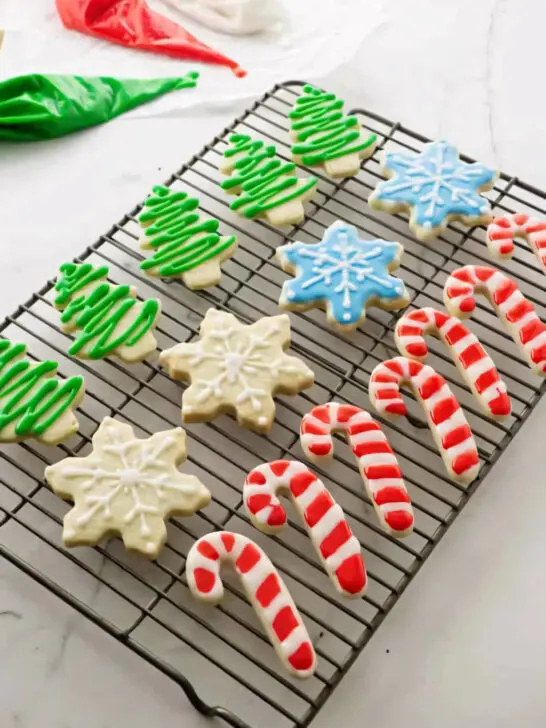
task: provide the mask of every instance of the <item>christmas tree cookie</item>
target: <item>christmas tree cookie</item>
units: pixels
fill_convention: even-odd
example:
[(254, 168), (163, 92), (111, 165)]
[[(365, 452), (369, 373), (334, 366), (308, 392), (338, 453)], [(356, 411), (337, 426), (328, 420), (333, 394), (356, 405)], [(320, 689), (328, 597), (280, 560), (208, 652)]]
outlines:
[(67, 263), (60, 266), (60, 273), (55, 288), (57, 294), (53, 304), (61, 313), (61, 327), (66, 333), (78, 332), (68, 351), (73, 356), (90, 359), (99, 359), (109, 355), (115, 355), (127, 362), (140, 362), (156, 349), (157, 343), (152, 331), (160, 314), (161, 306), (158, 299), (136, 300), (136, 290), (133, 286), (111, 284), (106, 279), (109, 271), (106, 266), (95, 267), (88, 263), (81, 264)]
[(56, 377), (58, 364), (52, 361), (32, 362), (25, 359), (26, 345), (3, 339), (0, 342), (0, 443), (17, 442), (29, 438), (34, 438), (46, 444), (56, 445), (78, 431), (78, 422), (72, 410), (78, 405), (84, 394), (84, 380), (80, 375), (61, 380)]
[(164, 520), (172, 515), (190, 515), (210, 502), (210, 493), (196, 476), (180, 472), (176, 467), (186, 459), (186, 433), (180, 428), (156, 433), (145, 439), (138, 439), (129, 425), (108, 417), (103, 420), (92, 439), (93, 451), (85, 457), (69, 457), (45, 469), (45, 476), (56, 495), (74, 502), (74, 506), (63, 519), (63, 541), (67, 546), (95, 545), (104, 537), (118, 533), (127, 548), (141, 553), (151, 558), (157, 557), (167, 537)]
[(232, 256), (237, 246), (236, 236), (219, 236), (218, 231), (219, 221), (205, 218), (198, 212), (199, 201), (181, 190), (173, 190), (163, 186), (156, 186), (145, 203), (139, 221), (145, 232), (140, 242), (141, 248), (153, 251), (153, 255), (141, 263), (140, 268), (149, 275), (167, 278), (179, 277), (191, 289), (201, 289), (215, 286), (220, 282), (221, 274), (220, 264)]
[(309, 166), (323, 165), (326, 174), (333, 178), (343, 178), (356, 175), (360, 169), (360, 160), (368, 158), (373, 155), (377, 139), (375, 134), (363, 131), (356, 116), (343, 114), (342, 110), (344, 102), (331, 93), (324, 92), (309, 85), (305, 85), (301, 96), (297, 99), (294, 107), (289, 114), (291, 129), (290, 133), (294, 143), (292, 147), (292, 158), (297, 164)]
[(266, 146), (262, 141), (253, 140), (247, 135), (235, 134), (230, 137), (230, 145), (225, 151), (220, 167), (222, 173), (231, 176), (220, 184), (227, 193), (239, 195), (231, 205), (231, 209), (250, 219), (265, 217), (270, 224), (278, 226), (300, 223), (304, 217), (304, 203), (313, 197), (317, 182), (316, 177), (297, 177), (295, 164), (283, 161), (277, 156), (275, 147), (271, 145)]

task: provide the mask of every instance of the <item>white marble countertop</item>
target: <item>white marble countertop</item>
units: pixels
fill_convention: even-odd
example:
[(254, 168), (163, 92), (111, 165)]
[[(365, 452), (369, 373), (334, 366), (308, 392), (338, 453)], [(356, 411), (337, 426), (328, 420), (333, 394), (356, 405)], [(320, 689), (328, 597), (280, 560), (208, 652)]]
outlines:
[[(543, 727), (544, 715), (546, 572), (543, 567), (542, 507), (546, 507), (546, 469), (540, 458), (546, 412), (544, 401), (443, 540), (314, 723), (322, 727), (342, 718), (346, 726), (374, 725), (389, 728), (403, 724), (411, 728), (463, 728)], [(546, 6), (538, 0), (392, 0), (385, 5), (387, 20), (369, 37), (349, 66), (323, 81), (351, 104), (366, 107), (432, 137), (445, 137), (476, 158), (546, 188), (546, 131), (537, 72), (543, 65), (543, 29), (546, 22)], [(2, 204), (0, 315), (6, 314), (46, 280), (59, 263), (74, 255), (144, 196), (149, 186), (198, 149), (244, 108), (242, 104), (216, 112), (194, 109), (182, 119), (162, 119), (160, 133), (154, 119), (124, 120), (45, 146), (3, 147), (0, 151), (0, 189)], [(8, 564), (0, 561), (0, 725), (4, 728), (110, 728), (116, 724), (137, 728), (211, 725), (195, 712), (177, 686)]]

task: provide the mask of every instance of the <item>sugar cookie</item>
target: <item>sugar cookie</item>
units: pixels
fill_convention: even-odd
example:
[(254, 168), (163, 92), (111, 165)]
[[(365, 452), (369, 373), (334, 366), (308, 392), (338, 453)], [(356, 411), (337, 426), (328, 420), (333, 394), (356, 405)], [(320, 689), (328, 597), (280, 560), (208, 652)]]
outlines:
[(152, 256), (142, 262), (139, 267), (149, 275), (167, 278), (180, 277), (189, 289), (203, 289), (217, 285), (221, 278), (221, 264), (233, 255), (237, 246), (236, 236), (219, 236), (218, 231), (219, 224), (217, 220), (204, 218), (198, 211), (199, 201), (182, 191), (160, 186), (156, 186), (144, 204), (143, 210), (139, 216), (139, 221), (145, 232), (139, 243), (142, 249), (154, 251)]
[(68, 354), (86, 359), (99, 359), (113, 354), (126, 362), (138, 362), (144, 359), (156, 349), (157, 343), (152, 331), (160, 315), (161, 305), (158, 299), (136, 300), (136, 289), (128, 285), (116, 285), (106, 281), (109, 271), (106, 266), (95, 267), (88, 263), (78, 264), (66, 263), (60, 266), (60, 275), (55, 286), (56, 296), (53, 306), (61, 311), (61, 323), (63, 331), (70, 333), (77, 331), (76, 337), (68, 350)]
[(318, 307), (326, 309), (327, 321), (342, 331), (353, 331), (366, 319), (366, 306), (375, 305), (385, 309), (401, 309), (409, 304), (409, 296), (402, 280), (388, 274), (399, 266), (403, 248), (399, 243), (380, 240), (359, 240), (355, 227), (338, 220), (325, 231), (322, 241), (315, 243), (294, 242), (277, 248), (277, 256), (284, 271), (295, 274), (295, 279), (284, 283), (279, 303), (280, 307), (287, 310), (304, 311)]
[(301, 518), (326, 572), (332, 580), (337, 591), (347, 598), (358, 598), (364, 594), (367, 583), (366, 573), (359, 542), (353, 534), (342, 509), (335, 501), (321, 480), (303, 463), (295, 461), (278, 460), (255, 467), (247, 476), (243, 489), (243, 498), (246, 510), (253, 524), (262, 531), (272, 533), (279, 531), (286, 524), (286, 513), (277, 496), (279, 492), (289, 494)]
[(287, 315), (262, 318), (250, 325), (241, 324), (234, 315), (209, 308), (201, 324), (199, 341), (179, 344), (161, 353), (160, 361), (174, 380), (191, 380), (191, 386), (184, 391), (182, 401), (182, 417), (185, 422), (209, 421), (224, 412), (234, 412), (240, 425), (261, 432), (266, 432), (272, 426), (275, 414), (274, 394), (295, 394), (313, 384), (314, 378), (313, 372), (299, 359), (284, 353), (290, 342), (290, 322)]
[(426, 307), (406, 314), (397, 321), (394, 338), (401, 355), (423, 362), (429, 352), (423, 335), (429, 333), (439, 337), (449, 350), (462, 377), (469, 387), (486, 415), (493, 419), (503, 419), (511, 413), (511, 404), (506, 385), (500, 376), (491, 358), (484, 349), (476, 336), (456, 317), (430, 307)]
[(458, 220), (469, 226), (487, 224), (491, 219), (491, 210), (489, 202), (477, 193), (492, 189), (498, 176), (497, 172), (479, 163), (468, 164), (459, 160), (457, 149), (445, 141), (437, 141), (425, 145), (422, 153), (414, 154), (403, 152), (386, 152), (382, 159), (382, 173), (389, 179), (379, 183), (368, 199), (371, 208), (391, 213), (410, 212), (410, 228), (419, 240), (428, 241), (441, 233), (451, 221)]
[(428, 365), (401, 357), (395, 357), (376, 366), (371, 375), (369, 387), (370, 400), (381, 416), (394, 418), (407, 413), (399, 388), (401, 384), (410, 385), (413, 392), (424, 407), (431, 432), (444, 462), (447, 472), (453, 480), (467, 484), (473, 481), (477, 475), (480, 467), (477, 446), (463, 411), (444, 378)]
[(300, 429), (300, 443), (305, 454), (313, 463), (322, 464), (333, 457), (334, 449), (333, 432), (344, 432), (357, 461), (359, 470), (366, 490), (383, 528), (391, 535), (397, 537), (405, 537), (413, 531), (414, 517), (410, 498), (405, 486), (398, 461), (380, 426), (366, 411), (354, 406), (332, 402), (315, 407), (302, 418)]
[(238, 195), (231, 205), (231, 209), (250, 219), (265, 217), (271, 225), (280, 226), (300, 223), (304, 218), (304, 203), (315, 195), (317, 181), (316, 177), (296, 176), (296, 165), (290, 162), (284, 162), (277, 157), (275, 147), (271, 145), (267, 146), (261, 141), (253, 140), (248, 135), (234, 134), (230, 137), (231, 145), (225, 151), (219, 168), (222, 173), (230, 176), (220, 184), (227, 193)]
[(294, 141), (292, 148), (292, 158), (297, 164), (309, 166), (322, 165), (327, 174), (334, 179), (357, 175), (360, 170), (361, 159), (369, 158), (375, 151), (377, 139), (376, 135), (362, 130), (357, 116), (343, 114), (342, 110), (344, 102), (331, 93), (324, 92), (310, 85), (306, 85), (289, 114), (291, 126), (291, 136)]
[(476, 306), (475, 293), (482, 294), (492, 303), (499, 317), (533, 371), (540, 376), (546, 376), (546, 324), (540, 320), (531, 302), (522, 295), (515, 281), (493, 267), (467, 265), (452, 272), (446, 282), (444, 289), (444, 303), (449, 312), (461, 318), (468, 318)]
[(186, 459), (186, 433), (180, 428), (156, 433), (147, 439), (137, 439), (131, 426), (108, 417), (103, 420), (92, 439), (93, 451), (85, 457), (70, 457), (46, 468), (45, 475), (55, 494), (74, 502), (74, 507), (64, 516), (63, 541), (67, 546), (96, 545), (104, 536), (120, 535), (127, 549), (139, 552), (151, 558), (157, 557), (167, 537), (164, 520), (172, 515), (190, 515), (210, 502), (210, 492), (195, 476), (181, 473), (176, 466)]
[(316, 668), (316, 654), (307, 631), (291, 595), (275, 567), (262, 549), (250, 539), (242, 535), (226, 531), (209, 533), (200, 538), (189, 551), (186, 563), (186, 572), (189, 588), (194, 596), (203, 601), (216, 604), (222, 600), (224, 590), (220, 575), (220, 567), (225, 562), (230, 562), (241, 579), (244, 590), (280, 659), (285, 668), (297, 678), (306, 678), (313, 674)]
[(27, 348), (25, 344), (12, 342), (5, 339), (0, 339), (0, 443), (11, 443), (33, 438), (49, 445), (56, 445), (78, 431), (79, 424), (72, 410), (77, 407), (84, 394), (84, 380), (80, 375), (61, 380), (56, 377), (58, 364), (52, 361), (31, 362), (25, 358)]
[(501, 259), (512, 257), (514, 250), (514, 238), (523, 238), (535, 254), (543, 272), (546, 274), (546, 222), (523, 213), (516, 213), (497, 218), (488, 226), (486, 240), (492, 257)]

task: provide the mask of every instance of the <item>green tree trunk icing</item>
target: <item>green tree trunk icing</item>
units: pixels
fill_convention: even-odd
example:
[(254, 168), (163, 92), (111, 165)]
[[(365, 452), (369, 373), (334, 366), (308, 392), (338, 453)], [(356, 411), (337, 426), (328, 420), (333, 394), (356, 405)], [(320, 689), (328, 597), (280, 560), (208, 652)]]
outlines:
[(0, 441), (3, 429), (15, 422), (15, 433), (18, 437), (39, 436), (54, 424), (72, 404), (80, 393), (84, 385), (83, 377), (78, 376), (63, 380), (53, 377), (59, 365), (52, 361), (34, 363), (20, 359), (26, 354), (26, 345), (16, 344), (6, 340), (0, 340)]
[(155, 186), (152, 194), (145, 202), (144, 209), (138, 218), (141, 224), (151, 223), (146, 229), (146, 239), (155, 252), (151, 257), (140, 264), (141, 269), (147, 271), (156, 269), (159, 275), (165, 277), (175, 276), (194, 268), (215, 257), (236, 242), (235, 236), (221, 237), (217, 233), (219, 225), (218, 220), (204, 219), (195, 211), (200, 202), (183, 191), (175, 191), (163, 186)]
[[(89, 264), (79, 264), (67, 263), (60, 267), (61, 275), (55, 288), (58, 293), (54, 303), (57, 308), (64, 309), (60, 319), (63, 324), (69, 324), (81, 331), (69, 349), (70, 355), (76, 355), (85, 348), (88, 356), (93, 359), (98, 359), (108, 355), (121, 345), (128, 347), (135, 345), (143, 336), (151, 330), (160, 311), (159, 302), (152, 298), (140, 303), (131, 294), (131, 287), (127, 285), (114, 285), (104, 280), (108, 274), (108, 268), (104, 266), (95, 269)], [(128, 313), (138, 310), (138, 314), (124, 325), (124, 319)], [(97, 283), (96, 288), (88, 288), (92, 283)]]
[(226, 190), (241, 188), (241, 193), (231, 205), (231, 210), (240, 210), (245, 217), (253, 218), (271, 209), (303, 196), (317, 184), (317, 179), (313, 177), (298, 178), (295, 174), (295, 163), (285, 163), (276, 156), (275, 146), (266, 146), (260, 141), (254, 141), (247, 135), (235, 134), (230, 137), (231, 146), (223, 153), (226, 159), (240, 154), (235, 163), (232, 175), (221, 183), (222, 188)]
[(345, 116), (341, 110), (345, 103), (333, 94), (323, 92), (311, 86), (306, 85), (303, 90), (303, 95), (296, 100), (295, 106), (289, 114), (291, 129), (294, 133), (297, 141), (292, 147), (292, 154), (300, 157), (304, 165), (316, 165), (332, 159), (360, 152), (376, 142), (376, 134), (364, 135), (359, 126), (359, 122), (356, 116)]

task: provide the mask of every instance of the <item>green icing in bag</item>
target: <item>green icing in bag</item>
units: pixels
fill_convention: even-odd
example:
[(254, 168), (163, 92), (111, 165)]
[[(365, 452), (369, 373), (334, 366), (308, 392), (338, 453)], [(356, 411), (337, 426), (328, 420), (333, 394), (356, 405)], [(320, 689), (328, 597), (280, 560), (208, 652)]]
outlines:
[[(220, 184), (224, 190), (237, 193), (238, 197), (231, 205), (231, 209), (239, 212), (247, 218), (255, 218), (265, 214), (273, 224), (289, 224), (300, 222), (303, 217), (302, 203), (311, 197), (318, 180), (314, 177), (297, 178), (295, 164), (291, 162), (284, 162), (277, 157), (275, 146), (267, 146), (261, 141), (254, 141), (247, 135), (235, 134), (230, 137), (231, 146), (224, 152), (224, 159), (220, 170), (231, 176)], [(294, 218), (283, 220), (282, 210), (276, 217), (267, 213), (292, 201), (300, 201), (301, 213)]]
[(190, 288), (204, 288), (215, 285), (220, 281), (221, 274), (220, 263), (232, 256), (236, 246), (236, 236), (223, 237), (218, 234), (219, 224), (217, 220), (202, 218), (198, 211), (199, 201), (182, 191), (169, 189), (163, 186), (156, 186), (144, 205), (143, 211), (139, 216), (139, 222), (145, 230), (145, 236), (141, 242), (141, 247), (153, 250), (153, 255), (140, 264), (140, 268), (150, 275), (166, 277), (181, 277)]
[(109, 77), (87, 77), (64, 75), (50, 75), (34, 74), (16, 77), (0, 82), (0, 140), (15, 141), (33, 141), (58, 137), (105, 122), (125, 112), (173, 90), (195, 87), (198, 76), (194, 71), (183, 77), (148, 79), (120, 79)]
[(50, 444), (56, 444), (77, 431), (79, 425), (72, 411), (84, 395), (84, 382), (82, 377), (76, 376), (61, 381), (55, 377), (58, 367), (57, 362), (49, 361), (33, 363), (25, 359), (26, 345), (2, 339), (0, 343), (0, 442), (11, 442), (28, 437), (34, 437)]
[(62, 310), (61, 321), (66, 332), (81, 330), (69, 349), (69, 354), (84, 358), (99, 359), (111, 354), (116, 354), (126, 362), (141, 361), (157, 347), (152, 331), (161, 310), (159, 300), (149, 299), (142, 302), (136, 300), (134, 289), (127, 285), (114, 285), (105, 280), (109, 272), (106, 266), (95, 268), (89, 263), (80, 264), (66, 263), (60, 267), (60, 276), (55, 287), (57, 294), (54, 303), (55, 307)]

